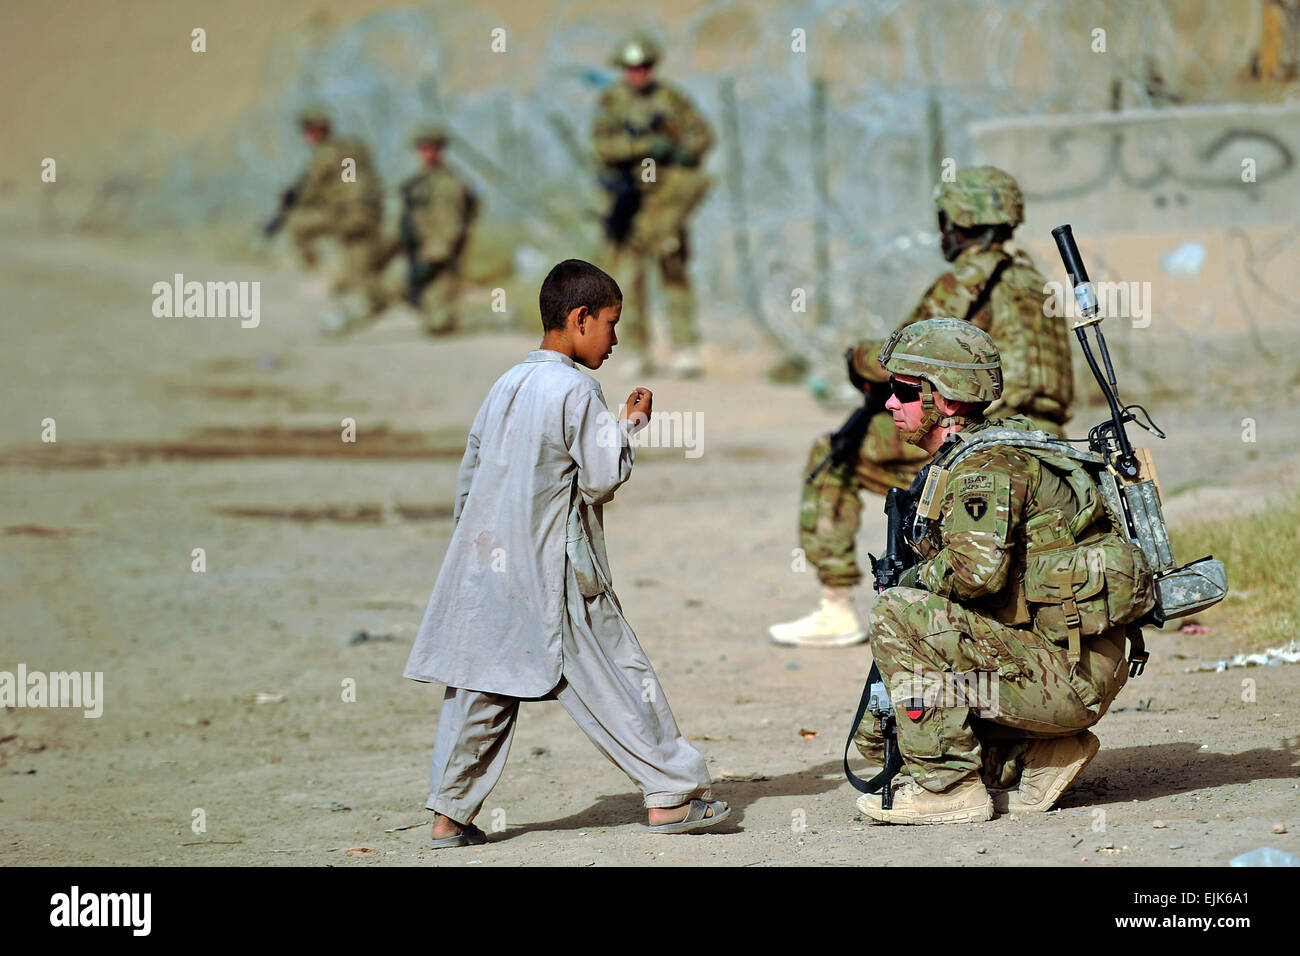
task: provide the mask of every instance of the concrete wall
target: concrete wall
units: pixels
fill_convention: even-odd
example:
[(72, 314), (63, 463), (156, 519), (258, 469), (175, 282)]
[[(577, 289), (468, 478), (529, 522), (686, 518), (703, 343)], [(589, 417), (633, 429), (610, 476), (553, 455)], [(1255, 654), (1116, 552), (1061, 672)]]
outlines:
[[(1027, 233), (1037, 236), (1064, 222), (1072, 222), (1077, 233), (1175, 233), (1180, 231), (1253, 226), (1285, 226), (1300, 223), (1300, 106), (1223, 105), (1004, 119), (970, 124), (969, 131), (979, 162), (1001, 166), (1018, 177), (1027, 199)], [(1247, 180), (1251, 171), (1243, 162), (1253, 161), (1253, 182)]]

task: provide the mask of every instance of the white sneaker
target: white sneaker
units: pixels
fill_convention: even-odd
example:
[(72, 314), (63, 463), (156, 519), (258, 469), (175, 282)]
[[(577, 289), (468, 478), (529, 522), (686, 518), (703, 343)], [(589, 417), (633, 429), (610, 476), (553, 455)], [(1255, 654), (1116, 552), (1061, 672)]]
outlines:
[(796, 646), (829, 648), (850, 646), (866, 642), (867, 636), (853, 607), (853, 592), (851, 588), (826, 588), (819, 608), (806, 616), (791, 622), (776, 624), (769, 627), (771, 638), (775, 643)]
[(694, 378), (703, 375), (703, 366), (698, 348), (690, 347), (677, 352), (669, 363), (668, 370), (671, 374), (679, 378)]

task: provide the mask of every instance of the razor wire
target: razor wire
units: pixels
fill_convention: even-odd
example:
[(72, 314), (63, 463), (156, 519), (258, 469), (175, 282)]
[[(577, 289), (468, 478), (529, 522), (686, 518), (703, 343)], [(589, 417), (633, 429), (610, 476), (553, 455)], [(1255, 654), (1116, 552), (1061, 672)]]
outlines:
[[(892, 329), (942, 268), (930, 193), (943, 157), (964, 166), (974, 158), (966, 124), (1001, 117), (1091, 112), (1110, 108), (1118, 90), (1127, 105), (1157, 107), (1180, 95), (1201, 103), (1223, 101), (1260, 27), (1258, 6), (1234, 0), (1092, 0), (802, 0), (770, 4), (716, 0), (674, 24), (591, 0), (569, 0), (555, 8), (542, 40), (498, 58), (486, 52), (497, 19), (485, 12), (449, 3), (381, 12), (335, 28), (314, 28), (282, 41), (262, 78), (263, 95), (232, 124), (173, 156), (166, 170), (132, 191), (124, 218), (143, 224), (167, 222), (184, 229), (266, 217), (274, 198), (307, 158), (292, 118), (307, 103), (327, 106), (339, 130), (367, 141), (385, 181), (392, 220), (396, 183), (415, 169), (408, 135), (421, 122), (444, 120), (456, 134), (449, 160), (475, 183), (490, 218), (519, 225), (520, 262), (538, 263), (601, 248), (599, 214), (607, 201), (596, 184), (588, 137), (596, 97), (617, 75), (605, 60), (616, 39), (632, 28), (647, 28), (664, 40), (663, 76), (686, 90), (720, 135), (704, 166), (714, 186), (692, 220), (692, 262), (703, 327), (747, 317), (820, 369), (835, 366), (846, 341)], [(1108, 53), (1099, 57), (1092, 41), (1105, 28)], [(117, 170), (117, 190), (142, 176)]]

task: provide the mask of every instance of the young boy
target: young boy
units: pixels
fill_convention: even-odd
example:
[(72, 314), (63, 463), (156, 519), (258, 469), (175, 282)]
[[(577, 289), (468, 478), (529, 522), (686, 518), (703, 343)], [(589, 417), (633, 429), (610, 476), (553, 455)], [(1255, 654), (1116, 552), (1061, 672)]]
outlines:
[(598, 369), (613, 350), (623, 297), (613, 278), (584, 260), (568, 260), (550, 270), (538, 298), (545, 333), (540, 347), (496, 381), (475, 418), (457, 480), (453, 535), (404, 673), (409, 679), (447, 684), (432, 758), (429, 809), (436, 812), (431, 840), (435, 848), (482, 844), (487, 838), (472, 822), (501, 775), (512, 740), (520, 699), (557, 699), (599, 749), (643, 790), (651, 831), (673, 833), (714, 825), (730, 814), (726, 803), (712, 800), (705, 759), (681, 735), (650, 664), (625, 619), (612, 588), (603, 532), (603, 505), (629, 477), (635, 455), (629, 437), (650, 419), (651, 391), (635, 388), (615, 420), (596, 381), (578, 368)]

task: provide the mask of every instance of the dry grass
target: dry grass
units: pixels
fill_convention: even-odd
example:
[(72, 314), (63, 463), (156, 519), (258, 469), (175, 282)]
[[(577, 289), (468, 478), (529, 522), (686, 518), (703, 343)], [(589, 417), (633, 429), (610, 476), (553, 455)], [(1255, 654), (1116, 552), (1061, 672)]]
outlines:
[(1243, 639), (1240, 651), (1256, 651), (1300, 636), (1300, 587), (1296, 580), (1300, 569), (1300, 495), (1294, 495), (1253, 514), (1186, 523), (1170, 531), (1176, 554), (1182, 563), (1210, 554), (1224, 562), (1228, 577), (1229, 595), (1223, 602), (1197, 617), (1206, 624), (1220, 623), (1240, 633)]

